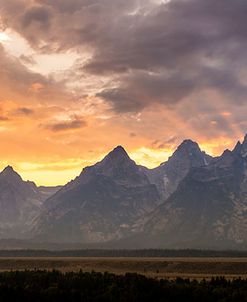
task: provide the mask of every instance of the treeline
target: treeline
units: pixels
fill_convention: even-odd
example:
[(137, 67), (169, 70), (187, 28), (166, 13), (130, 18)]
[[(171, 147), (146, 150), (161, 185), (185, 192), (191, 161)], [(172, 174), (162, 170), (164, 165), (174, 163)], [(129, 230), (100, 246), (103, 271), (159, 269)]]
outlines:
[(93, 272), (89, 273), (82, 272), (76, 273), (63, 273), (56, 271), (49, 272), (45, 271), (29, 271), (17, 272), (10, 272), (0, 273), (0, 301), (33, 301), (37, 302), (42, 301), (62, 301), (107, 302), (140, 302), (152, 301), (159, 302), (198, 302), (243, 302), (247, 301), (247, 281), (239, 279), (229, 281), (222, 277), (216, 278), (212, 278), (211, 281), (191, 281), (187, 279), (165, 280), (159, 280), (147, 278), (141, 275), (128, 273), (122, 276), (106, 273), (97, 273)]
[(199, 250), (183, 249), (185, 250), (175, 250), (153, 249), (134, 250), (130, 250), (100, 249), (92, 249), (70, 250), (55, 250), (57, 251), (41, 250), (22, 249), (18, 250), (0, 250), (0, 257), (215, 257), (227, 257), (231, 258), (233, 257), (240, 258), (247, 257), (247, 251), (221, 251)]

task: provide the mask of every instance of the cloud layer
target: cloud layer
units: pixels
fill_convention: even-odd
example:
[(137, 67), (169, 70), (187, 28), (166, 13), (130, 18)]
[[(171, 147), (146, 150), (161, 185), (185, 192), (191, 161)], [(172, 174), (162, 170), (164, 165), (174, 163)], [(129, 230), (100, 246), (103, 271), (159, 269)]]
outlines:
[[(9, 30), (23, 39), (30, 50), (28, 54), (23, 51), (20, 55), (13, 58), (4, 47), (0, 47), (0, 80), (2, 85), (0, 98), (6, 105), (6, 99), (11, 105), (9, 109), (3, 104), (3, 112), (0, 112), (0, 123), (10, 125), (13, 121), (33, 119), (37, 129), (49, 137), (56, 135), (60, 144), (64, 132), (70, 137), (69, 141), (77, 142), (81, 132), (86, 133), (79, 147), (80, 151), (88, 144), (87, 152), (100, 143), (95, 137), (97, 135), (106, 140), (106, 147), (121, 143), (127, 144), (132, 151), (142, 147), (168, 152), (173, 149), (175, 144), (184, 138), (191, 138), (200, 142), (213, 152), (221, 152), (220, 143), (232, 146), (232, 142), (243, 135), (247, 130), (246, 115), (247, 73), (245, 68), (247, 61), (245, 52), (247, 44), (247, 2), (243, 0), (174, 0), (168, 1), (152, 0), (0, 0), (0, 22), (2, 30)], [(42, 74), (37, 68), (33, 72), (38, 57), (55, 58), (54, 54), (75, 55), (76, 59), (72, 67), (62, 72)], [(115, 140), (111, 143), (104, 132), (114, 132), (113, 136)], [(47, 59), (46, 64), (52, 61)]]

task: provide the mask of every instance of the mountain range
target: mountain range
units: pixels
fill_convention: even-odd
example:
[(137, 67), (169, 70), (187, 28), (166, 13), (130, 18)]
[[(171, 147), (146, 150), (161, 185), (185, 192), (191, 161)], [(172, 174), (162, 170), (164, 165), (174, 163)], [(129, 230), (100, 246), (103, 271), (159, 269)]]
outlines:
[(113, 150), (101, 161), (92, 166), (84, 168), (80, 175), (63, 187), (48, 188), (44, 187), (37, 187), (33, 182), (25, 181), (8, 165), (0, 174), (0, 238), (10, 238), (30, 240), (30, 242), (42, 242), (74, 244), (92, 244), (96, 246), (130, 248), (194, 248), (217, 249), (247, 249), (247, 135), (242, 143), (238, 142), (233, 151), (227, 150), (220, 156), (212, 157), (201, 150), (197, 143), (190, 140), (184, 140), (168, 160), (155, 169), (150, 169), (136, 164), (128, 155), (124, 148), (119, 146)]

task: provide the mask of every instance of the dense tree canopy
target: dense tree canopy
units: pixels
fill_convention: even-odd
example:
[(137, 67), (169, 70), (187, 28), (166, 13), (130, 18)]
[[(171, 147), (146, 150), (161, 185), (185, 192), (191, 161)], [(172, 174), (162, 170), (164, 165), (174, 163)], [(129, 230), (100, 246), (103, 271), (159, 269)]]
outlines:
[(130, 302), (146, 301), (165, 302), (187, 301), (214, 302), (242, 302), (247, 301), (247, 281), (239, 279), (228, 281), (223, 277), (213, 278), (209, 281), (200, 281), (177, 278), (176, 280), (158, 280), (152, 279), (136, 274), (127, 274), (120, 276), (108, 273), (95, 273), (97, 272), (86, 273), (81, 271), (78, 273), (68, 273), (64, 274), (57, 271), (35, 271), (17, 271), (0, 273), (0, 301), (61, 301), (86, 301), (91, 302), (95, 301), (108, 302), (114, 301), (123, 302), (127, 301)]

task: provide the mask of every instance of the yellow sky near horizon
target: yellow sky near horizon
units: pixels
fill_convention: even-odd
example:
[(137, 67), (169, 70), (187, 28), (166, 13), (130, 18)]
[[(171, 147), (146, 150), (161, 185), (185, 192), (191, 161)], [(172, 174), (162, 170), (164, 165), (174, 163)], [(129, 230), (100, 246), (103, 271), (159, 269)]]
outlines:
[[(11, 165), (21, 176), (25, 180), (33, 181), (39, 186), (43, 185), (48, 186), (64, 185), (65, 184), (79, 175), (84, 167), (92, 165), (101, 160), (108, 154), (108, 151), (96, 156), (94, 156), (82, 159), (75, 158), (75, 159), (62, 160), (55, 162), (22, 162), (7, 160), (9, 161), (1, 161), (0, 165), (0, 169), (4, 169), (7, 165)], [(134, 160), (138, 164), (143, 165), (149, 168), (153, 168), (158, 166), (169, 158), (175, 150), (152, 149), (142, 147), (129, 153), (130, 158)], [(220, 155), (225, 148), (222, 148), (221, 145), (216, 145), (216, 142), (212, 142), (208, 144), (201, 144), (201, 148), (209, 154), (215, 156)], [(223, 140), (230, 148), (234, 146), (235, 142)], [(219, 153), (213, 153), (214, 148), (218, 149)]]

